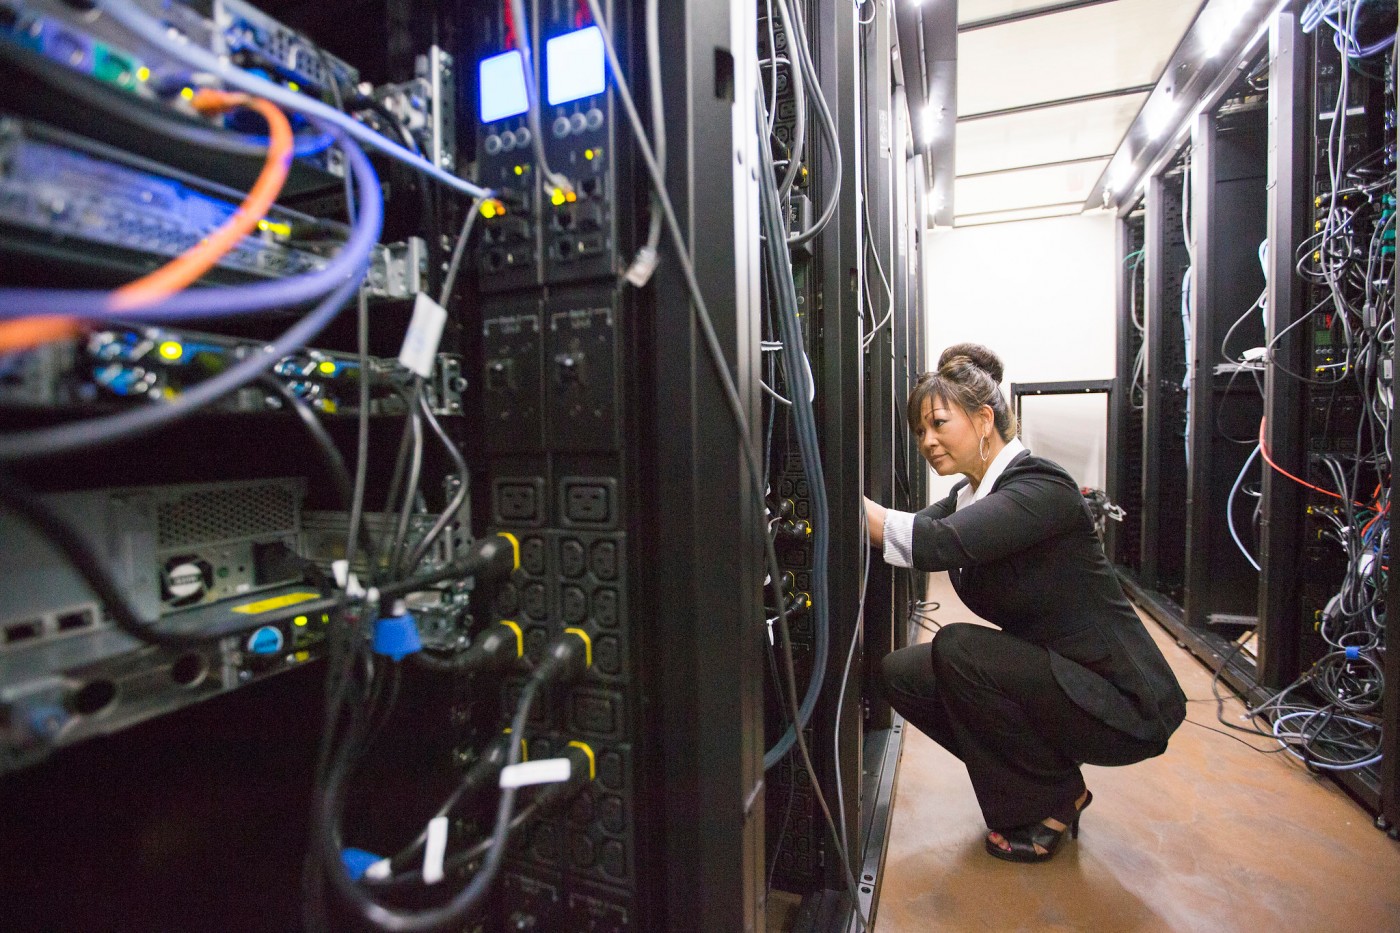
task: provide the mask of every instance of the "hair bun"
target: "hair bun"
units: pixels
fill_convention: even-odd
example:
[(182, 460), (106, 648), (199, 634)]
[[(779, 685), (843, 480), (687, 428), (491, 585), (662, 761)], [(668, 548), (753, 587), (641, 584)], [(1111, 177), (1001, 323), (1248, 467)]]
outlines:
[(989, 375), (993, 382), (1000, 384), (1003, 378), (1004, 368), (1002, 362), (996, 354), (983, 345), (971, 343), (964, 343), (951, 346), (944, 350), (939, 359), (939, 371), (946, 367), (965, 363), (983, 371)]

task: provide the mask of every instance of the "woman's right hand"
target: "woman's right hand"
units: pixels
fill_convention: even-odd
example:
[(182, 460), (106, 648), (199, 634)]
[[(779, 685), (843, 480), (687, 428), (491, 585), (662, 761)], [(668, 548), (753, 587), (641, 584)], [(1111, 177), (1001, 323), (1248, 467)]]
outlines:
[(872, 547), (883, 550), (883, 534), (887, 508), (868, 498), (863, 499), (867, 523), (868, 534)]

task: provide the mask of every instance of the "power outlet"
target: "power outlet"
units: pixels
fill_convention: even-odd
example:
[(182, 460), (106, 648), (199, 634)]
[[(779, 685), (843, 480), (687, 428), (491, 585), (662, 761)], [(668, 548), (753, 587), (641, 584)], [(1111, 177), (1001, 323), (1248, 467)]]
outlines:
[(613, 506), (615, 490), (615, 481), (610, 479), (588, 478), (565, 478), (562, 483), (562, 506), (564, 519), (571, 524), (595, 526), (609, 525), (614, 521)]
[(498, 479), (494, 485), (494, 493), (496, 518), (500, 523), (537, 524), (542, 520), (543, 493), (543, 480), (530, 478), (528, 479)]

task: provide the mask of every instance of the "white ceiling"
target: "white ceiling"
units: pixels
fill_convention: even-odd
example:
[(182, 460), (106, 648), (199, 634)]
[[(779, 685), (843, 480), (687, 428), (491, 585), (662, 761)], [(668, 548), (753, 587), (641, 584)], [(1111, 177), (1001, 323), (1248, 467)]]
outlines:
[(1126, 126), (1140, 110), (1147, 97), (1146, 92), (1025, 112), (997, 118), (964, 122), (957, 127), (957, 173), (962, 176), (1025, 166), (1110, 155), (1116, 151)]
[[(957, 225), (1078, 212), (1148, 96), (1139, 89), (1156, 83), (1171, 55), (1199, 12), (1204, 0), (1109, 0), (1068, 8), (1064, 0), (959, 0), (958, 77), (958, 115), (954, 207)], [(968, 30), (968, 24), (1045, 9), (1044, 14)]]

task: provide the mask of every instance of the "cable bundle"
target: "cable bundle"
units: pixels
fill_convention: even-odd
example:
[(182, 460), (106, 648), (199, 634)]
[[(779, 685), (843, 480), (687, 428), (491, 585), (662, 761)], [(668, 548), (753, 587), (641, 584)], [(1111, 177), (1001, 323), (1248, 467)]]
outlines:
[[(1238, 360), (1222, 345), (1222, 354), (1241, 371), (1257, 372), (1263, 364), (1308, 386), (1313, 410), (1324, 417), (1314, 428), (1341, 442), (1310, 454), (1312, 477), (1300, 477), (1279, 466), (1269, 450), (1262, 421), (1256, 451), (1270, 468), (1313, 492), (1307, 513), (1317, 524), (1316, 540), (1339, 550), (1345, 565), (1338, 589), (1316, 613), (1315, 628), (1325, 653), (1300, 678), (1248, 712), (1263, 728), (1242, 730), (1277, 741), (1281, 750), (1322, 771), (1370, 768), (1380, 760), (1380, 705), (1385, 687), (1382, 671), (1386, 640), (1386, 594), (1389, 569), (1390, 444), (1394, 407), (1392, 363), (1395, 351), (1395, 152), (1389, 142), (1353, 161), (1346, 157), (1353, 73), (1367, 74), (1363, 60), (1391, 48), (1389, 71), (1394, 69), (1394, 20), (1390, 18), (1390, 39), (1362, 46), (1363, 17), (1381, 6), (1361, 0), (1310, 3), (1302, 17), (1307, 32), (1328, 24), (1343, 60), (1323, 152), (1320, 140), (1318, 158), (1326, 172), (1315, 199), (1318, 230), (1301, 245), (1295, 271), (1317, 291), (1317, 299), (1303, 316), (1274, 334), (1262, 352), (1248, 351)], [(1279, 343), (1297, 328), (1310, 328), (1327, 340), (1332, 360), (1312, 359), (1310, 372), (1293, 372), (1277, 358)], [(1357, 424), (1351, 437), (1339, 437), (1333, 421), (1351, 399), (1357, 400)], [(1255, 454), (1251, 454), (1235, 483), (1230, 500), (1238, 493)], [(1255, 562), (1236, 531), (1231, 513), (1231, 531), (1246, 557)], [(1230, 330), (1234, 328), (1263, 301), (1257, 301)]]

